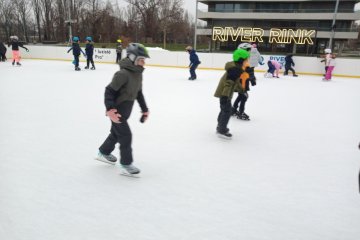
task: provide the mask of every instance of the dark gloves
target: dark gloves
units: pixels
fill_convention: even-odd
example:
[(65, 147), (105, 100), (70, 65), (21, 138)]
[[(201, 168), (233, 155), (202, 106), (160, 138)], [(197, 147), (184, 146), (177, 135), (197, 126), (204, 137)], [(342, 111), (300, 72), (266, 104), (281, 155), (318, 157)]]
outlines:
[[(245, 71), (249, 74), (249, 79), (248, 79), (251, 83), (252, 86), (255, 86), (256, 84), (256, 78), (254, 74), (254, 68), (248, 67), (247, 67)], [(247, 89), (248, 87), (248, 82), (247, 84)]]
[(245, 83), (245, 90), (248, 91), (250, 90), (249, 85), (249, 83), (250, 79), (247, 79)]
[(249, 78), (249, 82), (250, 81), (252, 86), (255, 86), (256, 84), (256, 78)]
[(243, 72), (243, 70), (237, 67), (234, 67), (227, 70), (227, 75), (228, 79), (233, 80), (231, 81), (236, 81), (240, 76)]
[(143, 112), (141, 118), (140, 117), (140, 122), (143, 123), (147, 120), (149, 114), (148, 110), (147, 112)]
[(226, 104), (229, 100), (230, 99), (226, 96), (221, 96), (220, 99), (220, 103), (221, 105)]

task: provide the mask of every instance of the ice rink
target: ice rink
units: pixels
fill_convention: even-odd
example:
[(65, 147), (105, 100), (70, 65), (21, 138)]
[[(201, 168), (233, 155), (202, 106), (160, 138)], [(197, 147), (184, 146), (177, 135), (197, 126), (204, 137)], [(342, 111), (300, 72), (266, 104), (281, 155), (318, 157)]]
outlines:
[(332, 82), (322, 82), (320, 76), (281, 77), (280, 79), (264, 79), (262, 73), (256, 73), (258, 84), (250, 90), (245, 112), (252, 118), (247, 122), (231, 118), (229, 127), (234, 139), (229, 141), (217, 137), (215, 132), (219, 103), (213, 95), (223, 71), (197, 70), (198, 80), (188, 81), (188, 69), (147, 67), (144, 73), (144, 94), (150, 110), (150, 117), (144, 125), (140, 123), (140, 107), (135, 103), (130, 121), (133, 137), (134, 164), (141, 169), (141, 178), (121, 177), (118, 164), (114, 166), (94, 160), (100, 145), (108, 135), (110, 127), (103, 102), (104, 89), (118, 68), (115, 64), (96, 64), (97, 71), (85, 70), (76, 73), (71, 62), (24, 60), (21, 67), (12, 67), (10, 62), (0, 64), (0, 240), (7, 240), (249, 240), (360, 240), (360, 198), (358, 180), (360, 157), (358, 146), (360, 139), (360, 79), (334, 77)]

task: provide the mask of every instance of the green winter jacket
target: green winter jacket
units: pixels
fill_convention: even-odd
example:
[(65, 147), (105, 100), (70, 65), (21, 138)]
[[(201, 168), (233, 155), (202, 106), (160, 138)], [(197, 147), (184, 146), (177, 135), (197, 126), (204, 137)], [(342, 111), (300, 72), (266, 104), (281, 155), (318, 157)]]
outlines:
[(126, 58), (120, 61), (120, 66), (121, 70), (115, 73), (113, 77), (112, 81), (109, 85), (112, 89), (118, 92), (116, 100), (117, 105), (125, 101), (133, 101), (138, 98), (138, 94), (142, 89), (142, 74), (145, 69), (141, 66), (134, 65), (130, 59)]
[[(219, 83), (215, 93), (214, 96), (219, 98), (225, 96), (231, 99), (236, 88), (237, 89), (241, 89), (240, 76), (242, 71), (242, 66), (232, 61), (233, 62), (227, 62), (225, 65), (225, 69), (226, 71), (222, 77)], [(235, 72), (239, 72), (238, 76), (237, 76), (235, 81), (230, 79), (228, 75), (230, 71)]]

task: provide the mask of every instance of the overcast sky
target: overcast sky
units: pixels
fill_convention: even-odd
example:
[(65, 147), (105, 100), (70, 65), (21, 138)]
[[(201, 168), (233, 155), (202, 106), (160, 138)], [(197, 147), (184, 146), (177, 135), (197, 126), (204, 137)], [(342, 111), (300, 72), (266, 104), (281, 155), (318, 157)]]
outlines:
[[(195, 12), (196, 0), (183, 0), (184, 4), (184, 9), (188, 11), (191, 15), (195, 17)], [(122, 6), (126, 6), (127, 4), (125, 0), (112, 0), (112, 2), (114, 2), (118, 1), (119, 5)], [(199, 8), (201, 8), (200, 6)]]

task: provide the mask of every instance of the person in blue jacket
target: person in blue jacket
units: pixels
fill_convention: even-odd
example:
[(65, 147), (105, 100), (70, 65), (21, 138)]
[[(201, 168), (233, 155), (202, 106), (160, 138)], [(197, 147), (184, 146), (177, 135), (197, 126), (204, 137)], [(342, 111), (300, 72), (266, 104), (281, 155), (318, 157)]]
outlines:
[(95, 70), (95, 67), (93, 59), (94, 47), (92, 39), (92, 37), (88, 37), (90, 36), (86, 37), (86, 45), (85, 49), (87, 61), (87, 67), (86, 65), (85, 69), (89, 69), (89, 67), (90, 61), (92, 65), (91, 70)]
[(195, 50), (190, 46), (188, 46), (184, 49), (190, 54), (190, 66), (189, 64), (190, 71), (190, 75), (191, 75), (188, 80), (196, 80), (197, 76), (195, 71), (198, 66), (201, 62), (199, 60), (198, 55), (197, 55)]
[(85, 54), (81, 48), (79, 44), (79, 37), (75, 37), (77, 36), (73, 37), (73, 42), (72, 46), (67, 52), (68, 54), (71, 50), (73, 51), (74, 59), (73, 64), (74, 62), (75, 67), (75, 71), (80, 71), (81, 69), (79, 67), (79, 57), (82, 52), (85, 57)]

